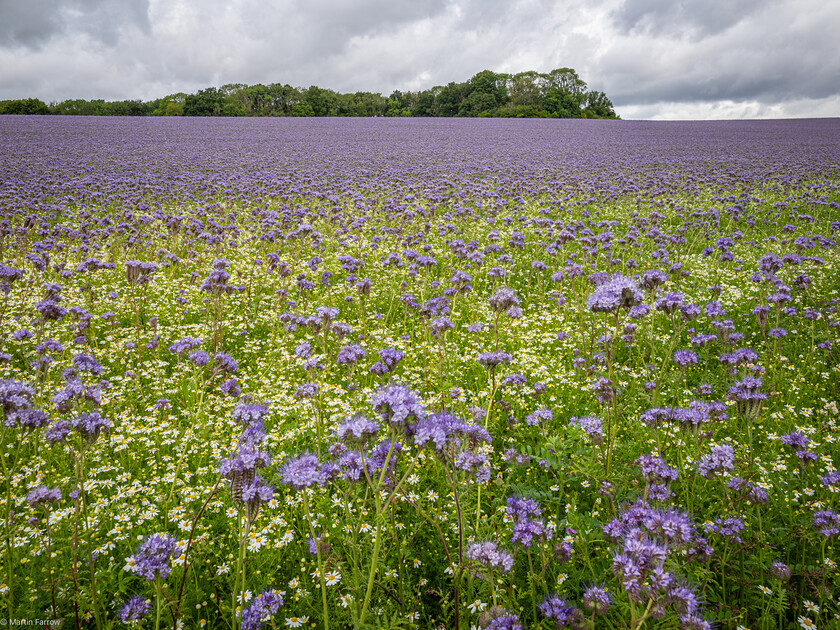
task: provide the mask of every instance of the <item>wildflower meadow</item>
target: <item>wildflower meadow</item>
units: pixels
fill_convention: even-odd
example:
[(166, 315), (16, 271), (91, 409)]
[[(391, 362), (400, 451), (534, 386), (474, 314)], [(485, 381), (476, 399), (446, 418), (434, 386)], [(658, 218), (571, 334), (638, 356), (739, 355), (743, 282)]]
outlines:
[(151, 119), (6, 116), (0, 122), (0, 400), (2, 419), (0, 617), (80, 628), (196, 628), (246, 630), (277, 628), (628, 629), (656, 628), (766, 630), (840, 628), (840, 478), (837, 428), (840, 396), (840, 120), (681, 123), (567, 120), (427, 119)]

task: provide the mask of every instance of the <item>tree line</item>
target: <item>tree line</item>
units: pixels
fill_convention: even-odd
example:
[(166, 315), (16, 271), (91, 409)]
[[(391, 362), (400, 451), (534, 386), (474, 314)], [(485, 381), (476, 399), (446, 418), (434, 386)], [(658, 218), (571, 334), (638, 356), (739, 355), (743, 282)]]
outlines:
[(146, 102), (138, 100), (115, 101), (74, 99), (48, 104), (36, 98), (0, 101), (0, 114), (42, 114), (138, 116), (386, 116), (443, 117), (617, 118), (611, 100), (602, 92), (588, 89), (587, 85), (572, 68), (559, 68), (546, 73), (531, 71), (514, 74), (496, 73), (485, 69), (464, 83), (454, 83), (416, 92), (395, 90), (389, 97), (370, 92), (341, 93), (315, 86), (304, 89), (276, 83), (265, 85), (230, 84), (200, 90), (193, 94), (178, 93)]

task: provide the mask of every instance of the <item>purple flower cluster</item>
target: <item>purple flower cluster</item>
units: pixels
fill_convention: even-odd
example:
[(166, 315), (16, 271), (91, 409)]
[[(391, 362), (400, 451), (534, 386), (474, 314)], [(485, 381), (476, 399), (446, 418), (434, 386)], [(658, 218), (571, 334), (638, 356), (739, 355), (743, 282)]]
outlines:
[(27, 494), (26, 499), (27, 504), (34, 508), (44, 504), (61, 501), (62, 494), (59, 488), (49, 488), (45, 485), (41, 485), (32, 490)]
[(736, 401), (737, 410), (742, 415), (751, 420), (756, 420), (760, 411), (762, 402), (767, 398), (767, 394), (761, 391), (763, 383), (761, 377), (746, 376), (740, 381), (734, 384), (729, 390), (729, 399)]
[(588, 587), (584, 590), (582, 599), (584, 607), (590, 612), (600, 615), (604, 615), (612, 604), (613, 600), (609, 590), (604, 586), (593, 585)]
[(506, 502), (506, 517), (513, 522), (513, 530), (511, 540), (513, 544), (520, 543), (527, 548), (535, 542), (552, 540), (553, 530), (546, 526), (539, 517), (542, 512), (536, 500), (511, 495)]
[(475, 573), (483, 576), (488, 579), (491, 572), (502, 573), (507, 573), (512, 569), (513, 563), (513, 556), (509, 553), (499, 548), (495, 542), (489, 541), (483, 541), (471, 544), (467, 549), (465, 555), (466, 559), (481, 566), (475, 568)]
[(560, 597), (556, 593), (546, 597), (539, 606), (539, 610), (542, 616), (553, 621), (555, 628), (576, 627), (583, 622), (583, 613), (579, 608), (567, 604), (566, 600)]
[(178, 548), (177, 539), (163, 534), (154, 534), (147, 537), (137, 550), (133, 558), (132, 571), (149, 581), (153, 581), (157, 579), (166, 579), (171, 570), (170, 560), (175, 554)]
[(728, 488), (733, 490), (737, 497), (745, 499), (756, 505), (766, 505), (770, 502), (766, 491), (760, 486), (754, 483), (739, 477), (733, 477), (727, 484)]
[(220, 352), (217, 352), (213, 358), (213, 370), (215, 374), (234, 374), (238, 369), (238, 364), (236, 360), (228, 354)]
[(269, 412), (268, 408), (265, 404), (257, 403), (249, 403), (242, 400), (234, 409), (231, 413), (231, 419), (238, 424), (245, 426), (258, 422), (264, 419)]
[(103, 417), (97, 412), (81, 413), (72, 419), (73, 428), (79, 433), (88, 444), (93, 443), (98, 437), (101, 431), (110, 429), (111, 425), (110, 421)]
[(203, 342), (199, 339), (191, 337), (185, 337), (174, 342), (169, 346), (168, 351), (172, 354), (174, 354), (181, 358), (186, 354), (202, 346)]
[(150, 604), (141, 595), (135, 595), (128, 599), (126, 603), (122, 607), (119, 612), (120, 619), (125, 624), (132, 624), (138, 622), (150, 612)]
[(744, 543), (739, 533), (747, 528), (744, 523), (739, 517), (732, 517), (730, 518), (717, 518), (712, 522), (705, 523), (704, 526), (707, 532), (716, 534), (728, 540), (728, 542), (739, 543)]
[(592, 416), (585, 416), (581, 417), (572, 417), (569, 421), (569, 426), (579, 426), (593, 442), (594, 444), (598, 444), (602, 441), (603, 435), (602, 419)]
[(377, 391), (373, 398), (373, 407), (380, 415), (383, 421), (394, 427), (404, 427), (425, 417), (425, 411), (420, 402), (412, 391), (407, 387), (395, 383), (391, 383)]
[(397, 365), (403, 359), (403, 353), (395, 348), (384, 348), (379, 351), (380, 360), (375, 363), (370, 369), (371, 372), (379, 376), (383, 376), (389, 372), (393, 372)]
[(254, 598), (246, 608), (242, 612), (242, 619), (241, 626), (242, 630), (260, 630), (264, 622), (269, 621), (272, 616), (278, 612), (284, 601), (281, 593), (274, 589), (266, 589)]
[(820, 533), (827, 537), (840, 533), (840, 516), (832, 510), (825, 509), (815, 512), (812, 517), (812, 524)]
[(505, 287), (501, 287), (491, 296), (488, 301), (491, 309), (497, 313), (505, 313), (510, 316), (516, 318), (521, 316), (520, 300), (512, 289)]
[(33, 387), (24, 383), (10, 379), (0, 379), (0, 403), (4, 416), (4, 423), (8, 426), (14, 426), (15, 422), (13, 418), (14, 414), (29, 408), (35, 392)]
[(710, 453), (704, 456), (699, 460), (697, 468), (700, 475), (706, 478), (710, 478), (717, 473), (723, 473), (733, 470), (734, 466), (734, 459), (735, 455), (732, 447), (728, 445), (713, 446)]
[(542, 423), (549, 423), (553, 418), (553, 412), (547, 408), (542, 408), (536, 410), (527, 416), (526, 415), (525, 422), (530, 426), (537, 426)]
[(379, 425), (360, 414), (346, 418), (335, 430), (336, 438), (349, 448), (362, 448), (367, 445), (379, 430)]
[(695, 588), (687, 584), (677, 575), (667, 568), (666, 563), (679, 548), (684, 548), (692, 541), (693, 531), (686, 515), (671, 509), (652, 509), (638, 502), (624, 509), (617, 519), (604, 527), (605, 536), (616, 540), (621, 546), (613, 557), (613, 572), (621, 581), (622, 588), (631, 600), (639, 604), (650, 601), (656, 617), (664, 615), (667, 608), (671, 607), (679, 615), (684, 627), (711, 627), (700, 617), (700, 599)]
[(622, 308), (628, 311), (642, 303), (645, 296), (635, 281), (631, 278), (617, 274), (608, 280), (596, 286), (595, 291), (587, 298), (587, 308), (593, 312), (613, 313)]
[(282, 482), (297, 491), (315, 486), (322, 486), (337, 473), (335, 469), (331, 464), (321, 464), (315, 454), (304, 453), (285, 463), (281, 470)]
[(679, 475), (677, 469), (667, 465), (665, 461), (660, 458), (648, 454), (640, 457), (636, 460), (636, 464), (640, 467), (645, 481), (649, 483), (662, 484), (667, 484), (677, 479)]
[(126, 279), (130, 285), (143, 284), (148, 282), (151, 276), (159, 267), (156, 263), (139, 261), (135, 260), (131, 260), (125, 262)]
[(493, 370), (500, 365), (506, 364), (510, 364), (513, 358), (509, 353), (502, 351), (491, 351), (489, 352), (484, 352), (479, 354), (478, 359), (479, 363), (489, 370)]
[(339, 365), (353, 365), (365, 357), (365, 351), (357, 344), (348, 344), (339, 349), (336, 360)]
[(490, 616), (483, 630), (522, 630), (524, 628), (516, 614), (502, 609), (492, 611), (496, 614)]
[(98, 387), (86, 385), (79, 380), (74, 379), (66, 383), (65, 387), (54, 394), (53, 401), (55, 407), (59, 413), (66, 413), (87, 403), (97, 407), (101, 404), (101, 393)]
[(684, 368), (698, 364), (698, 357), (696, 353), (690, 350), (681, 349), (683, 350), (676, 350), (673, 357), (675, 362), (679, 367)]

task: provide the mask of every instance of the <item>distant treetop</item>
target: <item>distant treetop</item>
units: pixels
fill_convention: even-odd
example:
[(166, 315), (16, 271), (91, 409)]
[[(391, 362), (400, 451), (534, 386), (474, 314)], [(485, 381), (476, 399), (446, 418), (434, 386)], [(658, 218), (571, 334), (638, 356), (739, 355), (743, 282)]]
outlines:
[(303, 89), (277, 83), (266, 85), (227, 84), (220, 87), (209, 87), (192, 94), (178, 93), (147, 102), (140, 101), (68, 100), (48, 105), (35, 98), (0, 101), (0, 114), (54, 114), (77, 115), (164, 116), (385, 116), (422, 117), (516, 117), (539, 118), (617, 118), (611, 100), (602, 92), (588, 89), (587, 85), (572, 68), (559, 68), (546, 73), (529, 71), (511, 75), (484, 70), (463, 83), (453, 83), (415, 92), (394, 91), (388, 98), (372, 92), (341, 93), (315, 86)]

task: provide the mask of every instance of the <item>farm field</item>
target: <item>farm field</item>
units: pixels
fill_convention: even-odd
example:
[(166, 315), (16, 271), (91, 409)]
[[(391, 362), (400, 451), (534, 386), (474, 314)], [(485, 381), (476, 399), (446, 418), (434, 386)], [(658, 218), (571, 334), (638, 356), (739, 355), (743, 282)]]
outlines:
[(581, 628), (788, 629), (839, 628), (840, 440), (840, 120), (667, 123), (620, 121), (457, 119), (151, 119), (5, 116), (0, 121), (0, 398), (2, 413), (0, 617), (62, 621), (62, 627), (103, 628)]

